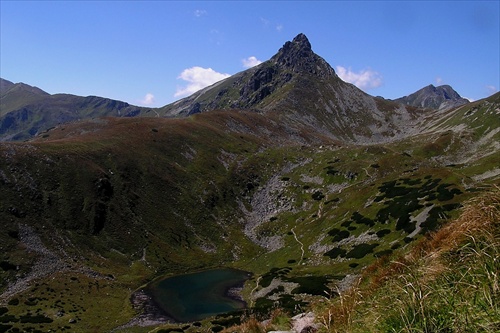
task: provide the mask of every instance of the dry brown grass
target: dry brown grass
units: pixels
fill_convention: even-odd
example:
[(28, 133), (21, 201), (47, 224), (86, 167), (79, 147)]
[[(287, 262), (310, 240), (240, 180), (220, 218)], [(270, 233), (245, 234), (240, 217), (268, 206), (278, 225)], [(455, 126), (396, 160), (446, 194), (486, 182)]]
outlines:
[(332, 292), (332, 297), (322, 306), (318, 304), (313, 305), (315, 308), (317, 319), (323, 329), (329, 332), (351, 332), (357, 308), (363, 303), (363, 294), (360, 287), (361, 279), (357, 279), (350, 288), (345, 291), (338, 290), (334, 295)]

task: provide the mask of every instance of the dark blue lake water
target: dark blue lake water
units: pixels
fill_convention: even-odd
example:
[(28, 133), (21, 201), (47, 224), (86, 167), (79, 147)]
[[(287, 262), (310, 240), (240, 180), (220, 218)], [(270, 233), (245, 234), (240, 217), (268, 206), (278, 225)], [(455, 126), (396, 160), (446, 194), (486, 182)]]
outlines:
[(153, 282), (148, 286), (147, 290), (157, 305), (171, 317), (176, 320), (182, 322), (187, 322), (200, 320), (218, 314), (225, 313), (245, 308), (246, 304), (240, 300), (229, 296), (228, 289), (241, 286), (250, 276), (249, 272), (231, 269), (217, 269), (195, 273), (175, 276)]

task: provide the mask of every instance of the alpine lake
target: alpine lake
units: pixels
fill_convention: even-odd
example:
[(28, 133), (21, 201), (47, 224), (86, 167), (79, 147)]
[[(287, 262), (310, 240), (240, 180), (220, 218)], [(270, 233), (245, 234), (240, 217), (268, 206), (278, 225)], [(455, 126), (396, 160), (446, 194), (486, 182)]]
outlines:
[(205, 318), (219, 314), (240, 310), (246, 308), (246, 303), (231, 292), (232, 289), (242, 287), (245, 281), (251, 277), (250, 273), (244, 271), (226, 268), (216, 269), (164, 278), (154, 281), (146, 287), (147, 291), (157, 306), (173, 319), (179, 322), (189, 322), (201, 320)]

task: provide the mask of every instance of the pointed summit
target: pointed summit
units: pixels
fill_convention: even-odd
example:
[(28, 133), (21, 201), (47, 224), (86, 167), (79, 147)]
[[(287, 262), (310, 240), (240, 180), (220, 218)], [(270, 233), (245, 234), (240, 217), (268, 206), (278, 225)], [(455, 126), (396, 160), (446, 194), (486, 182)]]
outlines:
[(280, 49), (277, 54), (273, 56), (271, 60), (280, 66), (285, 67), (295, 67), (298, 63), (306, 61), (307, 59), (312, 60), (314, 54), (311, 48), (311, 44), (305, 35), (301, 33), (294, 38), (291, 42), (287, 41)]
[(313, 52), (309, 41), (305, 34), (300, 33), (291, 41), (287, 41), (271, 59), (270, 61), (277, 65), (279, 68), (297, 73), (308, 73), (324, 77), (332, 75), (336, 75), (332, 67), (322, 58)]
[(310, 49), (311, 47), (310, 43), (308, 39), (305, 34), (301, 33), (300, 33), (293, 39), (292, 43), (296, 43), (301, 44)]

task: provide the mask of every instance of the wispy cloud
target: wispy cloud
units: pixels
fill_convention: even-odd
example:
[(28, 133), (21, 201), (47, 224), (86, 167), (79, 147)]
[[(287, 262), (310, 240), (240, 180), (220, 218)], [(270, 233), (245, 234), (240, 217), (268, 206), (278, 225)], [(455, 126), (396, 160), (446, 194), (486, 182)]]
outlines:
[(443, 83), (443, 79), (440, 77), (436, 77), (435, 82), (437, 85), (441, 85)]
[(230, 76), (230, 74), (216, 72), (211, 68), (204, 68), (196, 66), (184, 70), (178, 77), (178, 79), (182, 79), (188, 83), (186, 87), (178, 87), (176, 93), (175, 91), (174, 97), (183, 97), (188, 96), (195, 92), (212, 84), (216, 82), (226, 78)]
[(150, 105), (154, 104), (155, 100), (155, 98), (153, 94), (149, 93), (148, 92), (140, 102), (143, 105)]
[(209, 41), (214, 44), (219, 45), (223, 44), (224, 38), (224, 33), (216, 29), (211, 29), (209, 33)]
[(498, 88), (492, 85), (486, 85), (486, 89), (487, 91), (490, 95), (496, 93), (498, 90)]
[(261, 17), (260, 16), (260, 21), (263, 26), (265, 27), (269, 26), (270, 22), (268, 19)]
[(207, 15), (209, 13), (205, 10), (198, 9), (196, 10), (195, 10), (193, 14), (194, 14), (195, 17), (199, 17)]
[(260, 17), (260, 22), (263, 27), (267, 29), (267, 28), (271, 27), (272, 28), (274, 26), (276, 30), (276, 31), (281, 32), (284, 28), (283, 24), (279, 23), (272, 22), (272, 21), (266, 18), (262, 17)]
[(257, 59), (255, 56), (250, 56), (250, 57), (243, 59), (242, 58), (242, 63), (244, 68), (249, 68), (253, 67), (262, 63), (262, 61)]
[(370, 69), (365, 69), (358, 72), (352, 71), (350, 67), (346, 68), (342, 66), (336, 66), (337, 74), (341, 79), (345, 81), (353, 84), (359, 88), (365, 90), (376, 88), (381, 86), (383, 82), (382, 77), (379, 73)]

